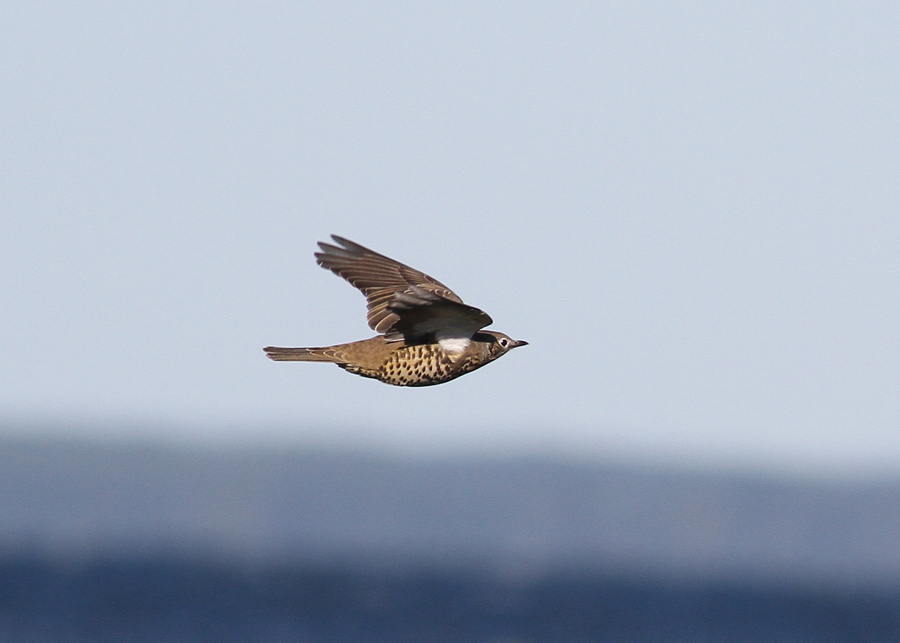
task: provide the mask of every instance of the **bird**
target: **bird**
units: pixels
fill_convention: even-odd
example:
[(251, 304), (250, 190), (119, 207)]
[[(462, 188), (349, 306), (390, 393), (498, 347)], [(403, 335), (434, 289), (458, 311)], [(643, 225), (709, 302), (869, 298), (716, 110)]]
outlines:
[(503, 356), (511, 350), (529, 344), (500, 332), (482, 330), (494, 322), (486, 312), (463, 303), (460, 297), (439, 281), (419, 271), (340, 236), (331, 235), (332, 243), (318, 242), (319, 250), (314, 255), (319, 265), (344, 279), (363, 293), (367, 300), (368, 326), (379, 334), (368, 339), (330, 346), (292, 348), (268, 346), (263, 349), (269, 358), (276, 361), (330, 362), (351, 373), (397, 386), (418, 387), (442, 384), (471, 372)]

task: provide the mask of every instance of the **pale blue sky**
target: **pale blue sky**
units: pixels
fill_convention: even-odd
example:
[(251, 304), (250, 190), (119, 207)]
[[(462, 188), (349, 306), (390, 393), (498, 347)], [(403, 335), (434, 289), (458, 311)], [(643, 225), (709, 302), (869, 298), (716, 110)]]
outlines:
[[(11, 431), (39, 431), (46, 421), (65, 432), (127, 438), (332, 444), (414, 451), (556, 451), (587, 456), (815, 471), (900, 473), (900, 15), (897, 3), (750, 2), (350, 3), (7, 3), (0, 11), (0, 272), (0, 414)], [(428, 389), (400, 389), (352, 376), (330, 365), (272, 363), (261, 352), (264, 345), (320, 345), (370, 337), (362, 295), (313, 263), (314, 244), (334, 231), (436, 276), (496, 320), (493, 327), (532, 344), (456, 382)]]

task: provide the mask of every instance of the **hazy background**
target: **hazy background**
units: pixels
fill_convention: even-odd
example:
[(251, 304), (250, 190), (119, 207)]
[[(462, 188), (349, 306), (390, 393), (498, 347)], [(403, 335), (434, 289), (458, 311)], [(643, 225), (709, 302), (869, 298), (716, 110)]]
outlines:
[[(38, 2), (0, 4), (0, 640), (56, 643), (257, 641), (555, 643), (595, 640), (690, 643), (893, 643), (900, 640), (900, 14), (898, 3), (384, 2)], [(369, 337), (362, 295), (315, 264), (311, 253), (334, 232), (430, 273), (495, 318), (495, 328), (531, 343), (489, 367), (441, 387), (403, 390), (351, 375), (331, 365), (272, 363), (261, 347), (339, 343)]]
[[(0, 7), (0, 412), (6, 432), (201, 443), (332, 445), (417, 453), (536, 452), (832, 475), (900, 474), (900, 220), (897, 209), (900, 180), (900, 10), (894, 2), (450, 3), (28, 2)], [(260, 349), (266, 345), (318, 345), (367, 338), (363, 297), (313, 262), (315, 243), (334, 231), (436, 276), (495, 319), (495, 328), (532, 344), (475, 374), (432, 389), (403, 390), (349, 375), (332, 366), (271, 363)]]

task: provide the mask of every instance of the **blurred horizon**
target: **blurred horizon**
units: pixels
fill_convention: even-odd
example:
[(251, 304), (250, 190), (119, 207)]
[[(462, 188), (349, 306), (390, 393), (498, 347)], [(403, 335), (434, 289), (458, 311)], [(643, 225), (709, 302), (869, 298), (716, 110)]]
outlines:
[(519, 454), (489, 455), (376, 453), (257, 442), (251, 446), (99, 440), (78, 436), (52, 436), (0, 437), (0, 638), (5, 641), (90, 642), (310, 641), (400, 643), (428, 640), (557, 643), (598, 639), (679, 642), (828, 640), (834, 643), (891, 643), (900, 631), (900, 480), (778, 478), (755, 471), (705, 471)]
[(0, 436), (0, 539), (3, 550), (97, 558), (112, 555), (140, 556), (157, 552), (168, 556), (204, 552), (242, 560), (358, 560), (410, 561), (416, 566), (443, 560), (453, 568), (488, 560), (512, 568), (605, 570), (682, 576), (823, 581), (854, 584), (900, 584), (900, 553), (895, 536), (900, 530), (900, 479), (845, 479), (766, 476), (755, 470), (708, 470), (556, 456), (552, 454), (406, 454), (295, 445), (205, 446), (168, 443), (93, 441), (82, 438), (14, 438)]
[[(744, 445), (741, 453), (728, 449), (695, 449), (693, 445), (651, 444), (642, 440), (636, 443), (618, 439), (609, 430), (604, 444), (590, 444), (571, 438), (565, 441), (552, 439), (554, 428), (544, 423), (531, 423), (522, 428), (506, 426), (475, 444), (455, 442), (452, 429), (433, 430), (412, 440), (407, 433), (385, 425), (383, 432), (343, 426), (337, 421), (289, 422), (175, 422), (127, 417), (97, 419), (86, 415), (62, 420), (46, 415), (26, 416), (0, 413), (0, 440), (27, 443), (102, 445), (106, 443), (120, 447), (155, 447), (202, 451), (245, 450), (267, 452), (275, 450), (346, 453), (407, 460), (452, 458), (471, 459), (547, 459), (563, 462), (604, 464), (642, 469), (690, 473), (719, 473), (773, 480), (846, 483), (900, 480), (900, 470), (895, 465), (892, 452), (879, 459), (868, 457), (849, 446), (841, 460), (814, 450), (799, 457), (778, 443), (761, 450), (757, 445)], [(493, 428), (484, 426), (483, 432), (489, 434)]]

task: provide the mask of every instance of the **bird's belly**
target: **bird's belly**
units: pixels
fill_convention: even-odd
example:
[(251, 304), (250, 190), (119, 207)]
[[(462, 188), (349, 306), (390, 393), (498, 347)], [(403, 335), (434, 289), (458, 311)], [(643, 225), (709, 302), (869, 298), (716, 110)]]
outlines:
[(474, 367), (467, 367), (469, 361), (464, 354), (448, 352), (435, 343), (402, 347), (392, 352), (381, 368), (378, 377), (382, 382), (399, 386), (425, 386), (443, 383), (472, 370)]

